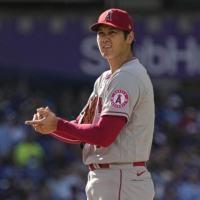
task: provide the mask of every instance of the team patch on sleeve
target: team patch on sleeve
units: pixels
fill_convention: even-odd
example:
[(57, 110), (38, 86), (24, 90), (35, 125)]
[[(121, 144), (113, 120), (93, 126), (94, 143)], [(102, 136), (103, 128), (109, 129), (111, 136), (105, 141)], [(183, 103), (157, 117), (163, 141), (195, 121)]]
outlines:
[(128, 102), (128, 94), (123, 90), (116, 90), (112, 93), (111, 98), (111, 105), (116, 108), (121, 108), (125, 106)]

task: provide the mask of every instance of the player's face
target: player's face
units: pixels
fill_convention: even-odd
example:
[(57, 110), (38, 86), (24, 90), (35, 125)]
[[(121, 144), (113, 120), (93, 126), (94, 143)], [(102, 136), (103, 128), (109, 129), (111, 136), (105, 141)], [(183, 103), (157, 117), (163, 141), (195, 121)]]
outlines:
[(130, 40), (126, 39), (125, 39), (123, 31), (110, 26), (105, 25), (101, 25), (98, 30), (97, 35), (97, 41), (100, 52), (103, 57), (109, 60), (111, 59), (115, 59), (119, 58), (127, 53), (130, 53)]

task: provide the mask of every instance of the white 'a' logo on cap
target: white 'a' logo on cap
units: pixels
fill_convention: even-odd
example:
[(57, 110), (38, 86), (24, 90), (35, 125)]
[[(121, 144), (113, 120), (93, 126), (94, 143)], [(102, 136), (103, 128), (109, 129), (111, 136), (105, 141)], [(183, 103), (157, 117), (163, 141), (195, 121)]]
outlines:
[(106, 18), (105, 16), (105, 21), (112, 21), (112, 15), (113, 11), (111, 10), (110, 9), (107, 13)]

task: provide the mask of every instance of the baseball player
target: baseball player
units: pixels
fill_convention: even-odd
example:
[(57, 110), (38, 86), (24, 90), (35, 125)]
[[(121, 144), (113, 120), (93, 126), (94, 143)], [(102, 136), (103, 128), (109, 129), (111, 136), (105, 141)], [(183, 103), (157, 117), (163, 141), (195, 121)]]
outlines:
[(35, 130), (43, 134), (49, 134), (62, 141), (73, 144), (81, 144), (84, 164), (88, 165), (89, 169), (88, 180), (86, 187), (87, 200), (152, 200), (154, 196), (154, 187), (151, 176), (146, 167), (146, 162), (149, 158), (152, 142), (154, 126), (154, 98), (152, 84), (146, 70), (142, 65), (137, 58), (133, 57), (132, 48), (134, 41), (134, 34), (133, 23), (131, 18), (126, 11), (114, 8), (102, 12), (97, 22), (90, 27), (90, 30), (97, 33), (97, 42), (101, 54), (108, 62), (110, 66), (110, 70), (104, 72), (95, 82), (93, 91), (87, 103), (75, 121), (67, 121), (57, 117), (48, 107), (44, 108), (39, 108), (31, 121), (24, 122), (33, 126)]

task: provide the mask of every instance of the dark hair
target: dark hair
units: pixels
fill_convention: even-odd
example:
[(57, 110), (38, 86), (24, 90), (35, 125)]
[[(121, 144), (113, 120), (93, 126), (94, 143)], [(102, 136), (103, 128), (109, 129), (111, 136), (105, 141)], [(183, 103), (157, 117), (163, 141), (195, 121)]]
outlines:
[[(129, 31), (123, 30), (125, 39), (127, 39), (127, 36), (131, 33)], [(135, 40), (133, 40), (131, 44), (131, 53), (133, 51), (133, 47)]]

